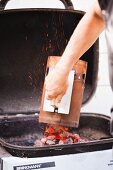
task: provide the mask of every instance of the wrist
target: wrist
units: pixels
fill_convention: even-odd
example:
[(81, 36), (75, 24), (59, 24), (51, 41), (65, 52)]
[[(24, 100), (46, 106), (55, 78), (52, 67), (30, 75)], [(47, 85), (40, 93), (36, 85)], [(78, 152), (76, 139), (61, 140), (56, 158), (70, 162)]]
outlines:
[(63, 76), (67, 77), (70, 71), (69, 67), (66, 66), (66, 65), (59, 62), (59, 64), (58, 62), (56, 66), (55, 67), (55, 72), (62, 75)]

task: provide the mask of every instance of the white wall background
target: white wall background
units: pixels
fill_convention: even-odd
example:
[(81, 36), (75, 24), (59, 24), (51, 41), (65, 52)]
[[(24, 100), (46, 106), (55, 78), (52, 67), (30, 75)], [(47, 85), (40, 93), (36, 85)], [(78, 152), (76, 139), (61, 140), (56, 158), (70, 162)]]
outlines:
[[(35, 7), (40, 8), (44, 8), (42, 7), (47, 8), (47, 7), (54, 8), (64, 8), (64, 6), (60, 0), (10, 0), (7, 5), (7, 8), (11, 9), (12, 8), (26, 8), (24, 7), (28, 8), (30, 7), (37, 8)], [(93, 4), (94, 0), (72, 0), (73, 4), (75, 8), (76, 9), (80, 9), (86, 11), (87, 11), (88, 8)]]
[[(89, 112), (100, 113), (108, 115), (110, 115), (110, 109), (113, 103), (113, 96), (110, 85), (109, 85), (108, 66), (108, 60), (106, 44), (104, 34), (103, 32), (100, 36), (100, 42), (99, 46), (100, 50), (99, 59), (99, 64), (98, 83), (98, 87), (97, 87), (95, 95), (92, 98), (85, 106), (83, 106), (81, 110), (85, 112)], [(64, 8), (64, 5), (58, 0), (10, 0), (6, 6), (6, 9), (19, 8)], [(80, 10), (87, 11), (90, 7), (93, 4), (94, 0), (72, 0), (72, 1), (76, 10)]]

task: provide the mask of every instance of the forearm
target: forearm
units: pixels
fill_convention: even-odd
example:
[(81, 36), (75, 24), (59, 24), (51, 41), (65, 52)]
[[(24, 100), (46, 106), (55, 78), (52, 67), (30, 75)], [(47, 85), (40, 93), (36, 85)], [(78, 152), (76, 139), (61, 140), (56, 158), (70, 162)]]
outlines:
[(72, 35), (64, 52), (58, 65), (58, 68), (61, 64), (62, 65), (62, 69), (64, 69), (64, 73), (66, 73), (67, 74), (73, 66), (78, 60), (92, 45), (96, 40), (100, 34), (103, 30), (105, 26), (104, 20), (103, 19), (100, 15), (96, 13), (96, 9), (97, 9), (94, 5), (85, 15), (81, 20), (78, 25), (75, 29)]

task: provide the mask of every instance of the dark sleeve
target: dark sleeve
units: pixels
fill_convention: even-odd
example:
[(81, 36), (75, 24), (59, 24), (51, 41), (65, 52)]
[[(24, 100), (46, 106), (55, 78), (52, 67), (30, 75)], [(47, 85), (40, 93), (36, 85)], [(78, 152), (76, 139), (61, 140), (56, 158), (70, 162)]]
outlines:
[(106, 10), (108, 6), (110, 0), (98, 0), (100, 7), (102, 10)]

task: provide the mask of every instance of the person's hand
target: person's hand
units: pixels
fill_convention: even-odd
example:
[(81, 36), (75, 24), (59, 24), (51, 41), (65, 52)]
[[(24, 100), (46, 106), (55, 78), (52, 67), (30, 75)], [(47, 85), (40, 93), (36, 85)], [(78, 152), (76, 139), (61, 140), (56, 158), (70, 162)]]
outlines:
[(68, 85), (68, 75), (64, 73), (62, 69), (58, 69), (56, 66), (55, 69), (50, 72), (47, 76), (45, 80), (46, 97), (49, 100), (54, 100), (54, 103), (57, 107), (58, 105), (61, 101), (61, 100), (65, 93), (67, 89)]

